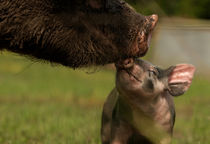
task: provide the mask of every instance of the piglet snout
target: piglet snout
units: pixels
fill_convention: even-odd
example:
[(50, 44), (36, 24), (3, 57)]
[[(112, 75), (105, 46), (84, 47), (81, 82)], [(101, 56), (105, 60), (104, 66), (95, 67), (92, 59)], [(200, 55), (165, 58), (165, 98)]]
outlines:
[(115, 63), (115, 66), (118, 68), (123, 69), (127, 69), (133, 67), (134, 63), (134, 62), (133, 58), (127, 58), (129, 59), (121, 60)]

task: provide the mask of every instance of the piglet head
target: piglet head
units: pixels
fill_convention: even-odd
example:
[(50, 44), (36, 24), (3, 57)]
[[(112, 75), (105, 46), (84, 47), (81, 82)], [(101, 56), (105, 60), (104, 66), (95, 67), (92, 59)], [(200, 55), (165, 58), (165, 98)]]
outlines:
[(118, 90), (121, 94), (127, 95), (132, 95), (139, 98), (148, 99), (146, 98), (152, 99), (161, 94), (167, 91), (173, 96), (178, 96), (184, 94), (189, 88), (192, 82), (193, 76), (194, 76), (195, 68), (193, 65), (187, 64), (179, 64), (175, 66), (172, 66), (166, 69), (162, 69), (152, 64), (151, 63), (141, 59), (135, 59), (129, 58), (131, 59), (127, 59), (119, 61), (115, 64), (115, 65), (117, 69), (116, 82), (116, 86)]
[(189, 88), (192, 82), (193, 76), (194, 76), (195, 68), (193, 65), (187, 64), (178, 64), (180, 65), (176, 65), (171, 71), (168, 78), (168, 90), (170, 94), (174, 96), (178, 96), (184, 94)]

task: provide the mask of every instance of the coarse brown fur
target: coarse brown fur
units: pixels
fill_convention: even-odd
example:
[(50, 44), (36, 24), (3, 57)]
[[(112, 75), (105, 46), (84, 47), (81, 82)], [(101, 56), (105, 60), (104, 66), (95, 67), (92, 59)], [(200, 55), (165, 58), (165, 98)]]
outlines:
[[(74, 68), (93, 65), (102, 65), (113, 62), (129, 57), (143, 56), (148, 48), (142, 41), (146, 41), (147, 37), (151, 31), (151, 22), (143, 16), (135, 12), (128, 4), (121, 0), (0, 0), (0, 50), (6, 50), (44, 60), (57, 63)], [(140, 39), (140, 35), (143, 31), (145, 36)]]

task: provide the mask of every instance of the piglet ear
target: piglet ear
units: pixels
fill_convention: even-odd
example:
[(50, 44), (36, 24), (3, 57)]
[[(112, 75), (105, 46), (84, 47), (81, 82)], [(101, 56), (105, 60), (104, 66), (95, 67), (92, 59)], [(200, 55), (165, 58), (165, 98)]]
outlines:
[(183, 94), (188, 90), (190, 86), (194, 75), (195, 69), (196, 68), (192, 65), (186, 64), (178, 64), (180, 65), (176, 65), (170, 74), (168, 80), (169, 89), (169, 93), (174, 96), (179, 96)]

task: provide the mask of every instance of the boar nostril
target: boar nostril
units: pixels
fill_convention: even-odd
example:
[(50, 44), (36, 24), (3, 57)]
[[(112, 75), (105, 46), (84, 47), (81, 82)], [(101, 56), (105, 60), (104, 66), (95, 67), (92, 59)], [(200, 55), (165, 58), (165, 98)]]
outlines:
[(152, 17), (151, 18), (155, 21), (157, 22), (158, 20), (158, 15), (154, 14), (150, 16)]

